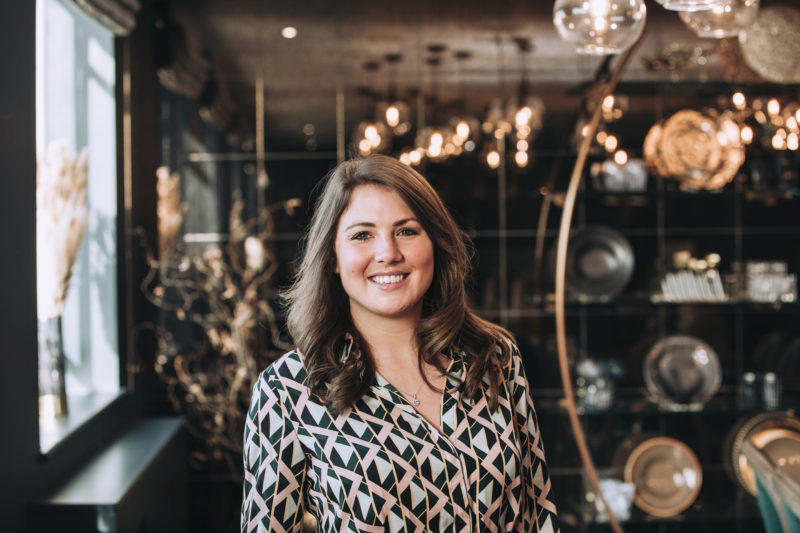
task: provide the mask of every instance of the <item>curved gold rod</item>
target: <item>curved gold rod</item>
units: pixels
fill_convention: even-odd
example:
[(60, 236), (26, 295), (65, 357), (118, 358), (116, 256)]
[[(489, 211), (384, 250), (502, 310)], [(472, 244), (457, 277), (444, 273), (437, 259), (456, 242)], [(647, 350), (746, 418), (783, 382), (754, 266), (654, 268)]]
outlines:
[(565, 404), (576, 444), (589, 481), (596, 496), (601, 502), (612, 529), (617, 533), (622, 533), (622, 529), (610, 509), (601, 491), (597, 474), (578, 415), (568, 362), (565, 317), (565, 279), (567, 250), (573, 212), (577, 194), (589, 150), (602, 115), (602, 103), (605, 97), (613, 93), (624, 69), (644, 36), (643, 32), (638, 40), (630, 47), (621, 59), (608, 82), (602, 88), (594, 113), (586, 131), (579, 149), (565, 198), (558, 239), (555, 284), (555, 309), (557, 348), (561, 379), (564, 390)]

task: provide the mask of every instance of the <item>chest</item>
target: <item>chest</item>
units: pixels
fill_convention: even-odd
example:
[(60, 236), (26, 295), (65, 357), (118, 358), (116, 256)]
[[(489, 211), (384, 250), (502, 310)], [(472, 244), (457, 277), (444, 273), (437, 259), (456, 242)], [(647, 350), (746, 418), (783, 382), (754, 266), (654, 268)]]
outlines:
[[(451, 396), (433, 392), (433, 402), (422, 396), (416, 410), (407, 402), (396, 402), (382, 391), (375, 395), (367, 395), (349, 412), (331, 419), (325, 427), (302, 426), (298, 432), (305, 456), (310, 458), (310, 475), (311, 493), (317, 501), (316, 507), (334, 502), (349, 516), (356, 516), (367, 523), (378, 523), (392, 509), (410, 516), (426, 516), (428, 506), (434, 506), (451, 508), (440, 516), (454, 516), (460, 510), (478, 509), (493, 501), (504, 501), (508, 488), (520, 485), (514, 482), (520, 474), (520, 452), (512, 419), (502, 412), (459, 401)], [(430, 419), (441, 421), (439, 425), (431, 424)]]

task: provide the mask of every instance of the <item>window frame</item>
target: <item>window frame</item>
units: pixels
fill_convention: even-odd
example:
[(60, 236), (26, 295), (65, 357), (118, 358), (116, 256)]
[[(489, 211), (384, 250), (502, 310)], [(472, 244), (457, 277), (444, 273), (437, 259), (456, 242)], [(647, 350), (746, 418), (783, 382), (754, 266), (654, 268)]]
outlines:
[[(113, 254), (114, 267), (112, 285), (116, 292), (111, 303), (116, 312), (112, 322), (112, 348), (117, 353), (105, 355), (92, 352), (88, 355), (88, 361), (80, 367), (84, 375), (103, 359), (116, 358), (114, 362), (118, 367), (111, 390), (104, 392), (98, 391), (96, 378), (91, 378), (91, 389), (88, 393), (67, 395), (70, 407), (67, 415), (51, 420), (37, 415), (39, 426), (39, 454), (44, 458), (96, 417), (105, 418), (114, 414), (126, 404), (127, 389), (123, 340), (128, 330), (124, 319), (126, 278), (124, 244), (125, 232), (121, 214), (125, 204), (120, 168), (120, 151), (125, 149), (125, 143), (121, 143), (119, 82), (125, 79), (118, 64), (120, 39), (111, 34), (114, 71), (98, 82), (113, 83), (111, 94), (113, 98), (111, 116), (112, 124), (107, 124), (113, 131), (116, 156), (111, 162), (114, 166), (114, 186), (115, 206), (113, 235), (115, 240)], [(48, 46), (39, 33), (39, 29), (46, 31), (49, 20), (44, 19), (51, 7), (43, 5), (45, 1), (53, 1), (76, 21), (77, 34), (84, 38), (73, 38), (75, 45), (72, 51), (76, 60), (75, 68), (85, 61), (83, 75), (75, 81), (81, 89), (80, 98), (88, 103), (91, 81), (101, 76), (89, 64), (90, 44), (94, 37), (81, 35), (85, 33), (95, 33), (99, 24), (66, 0), (42, 0), (36, 3), (36, 21), (35, 52), (37, 63), (48, 53)], [(41, 157), (50, 139), (39, 140), (39, 129), (45, 127), (46, 102), (52, 97), (48, 90), (38, 86), (39, 76), (46, 85), (49, 74), (46, 70), (47, 65), (36, 64), (37, 76), (35, 82), (37, 98), (36, 142)], [(89, 108), (82, 109), (78, 100), (74, 100), (74, 130), (68, 133), (73, 138), (85, 136), (87, 146), (92, 136), (89, 122)], [(79, 253), (86, 260), (89, 253), (87, 249), (89, 236), (87, 231)], [(77, 53), (84, 45), (87, 57), (77, 58)], [(75, 349), (82, 351), (85, 340), (79, 340)], [(85, 335), (85, 326), (81, 326), (79, 335)], [(80, 286), (84, 298), (88, 289)], [(84, 20), (89, 21), (89, 26), (83, 25)], [(69, 306), (70, 298), (69, 293), (66, 301)], [(77, 151), (80, 146), (70, 147)], [(104, 380), (113, 376), (103, 376)], [(87, 356), (79, 353), (80, 358)], [(81, 120), (88, 121), (80, 125)], [(70, 290), (77, 290), (75, 285)]]

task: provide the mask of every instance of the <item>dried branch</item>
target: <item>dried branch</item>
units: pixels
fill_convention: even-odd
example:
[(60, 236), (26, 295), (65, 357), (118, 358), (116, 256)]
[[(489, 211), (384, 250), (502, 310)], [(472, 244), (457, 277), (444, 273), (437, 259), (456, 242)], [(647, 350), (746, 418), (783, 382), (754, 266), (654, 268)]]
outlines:
[(75, 260), (86, 230), (88, 219), (86, 203), (86, 190), (88, 174), (88, 151), (85, 147), (76, 158), (70, 154), (64, 142), (58, 141), (50, 144), (45, 158), (37, 161), (36, 203), (37, 263), (37, 290), (38, 316), (43, 319), (61, 316)]
[(157, 339), (156, 372), (166, 384), (169, 399), (176, 411), (183, 414), (188, 429), (206, 449), (192, 456), (202, 463), (212, 462), (226, 465), (228, 476), (240, 477), (240, 456), (242, 448), (243, 423), (257, 373), (270, 360), (290, 348), (281, 338), (276, 315), (269, 302), (274, 295), (272, 280), (278, 266), (276, 257), (269, 244), (274, 230), (273, 215), (280, 210), (292, 214), (301, 201), (294, 199), (268, 206), (255, 219), (243, 220), (244, 203), (236, 197), (229, 216), (229, 237), (224, 246), (210, 245), (199, 255), (187, 256), (178, 236), (184, 210), (179, 193), (179, 177), (159, 168), (159, 232), (159, 255), (157, 259), (143, 241), (149, 271), (140, 287), (149, 301), (183, 321), (194, 324), (202, 333), (202, 340), (187, 346), (179, 346), (170, 332), (153, 324), (143, 324), (139, 331), (149, 330)]

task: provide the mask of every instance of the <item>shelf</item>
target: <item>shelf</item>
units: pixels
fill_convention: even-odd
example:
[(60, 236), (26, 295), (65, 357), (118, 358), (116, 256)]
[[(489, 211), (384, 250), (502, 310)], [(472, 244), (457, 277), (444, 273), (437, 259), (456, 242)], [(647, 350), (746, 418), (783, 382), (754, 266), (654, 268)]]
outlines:
[[(768, 191), (757, 191), (725, 188), (717, 191), (682, 191), (678, 189), (650, 189), (638, 191), (604, 191), (591, 188), (580, 190), (577, 195), (577, 199), (589, 199), (593, 198), (610, 199), (624, 199), (632, 202), (643, 201), (654, 198), (682, 199), (701, 198), (742, 198), (747, 201), (765, 201), (792, 200), (800, 198), (800, 188), (793, 188), (784, 190)], [(547, 196), (552, 196), (555, 204), (566, 195), (566, 190), (549, 190), (545, 188), (534, 189), (530, 194), (532, 198), (543, 198)]]
[[(625, 415), (635, 416), (640, 415), (718, 415), (722, 414), (735, 415), (746, 415), (760, 413), (768, 410), (761, 407), (745, 407), (735, 398), (728, 395), (717, 395), (698, 410), (674, 410), (662, 407), (650, 400), (646, 396), (628, 397), (617, 397), (610, 408), (604, 409), (586, 409), (579, 407), (577, 412), (582, 416), (590, 416), (597, 417)], [(563, 399), (548, 399), (537, 400), (536, 405), (537, 411), (543, 414), (565, 415), (567, 411)], [(773, 411), (782, 411), (800, 404), (796, 398), (784, 396), (780, 407)]]
[[(761, 516), (756, 499), (739, 502), (723, 501), (697, 501), (688, 509), (679, 515), (668, 517), (656, 517), (648, 514), (633, 506), (630, 519), (621, 522), (622, 524), (637, 525), (643, 525), (667, 522), (680, 523), (695, 523), (729, 521), (735, 521), (743, 519), (757, 519)], [(596, 518), (596, 509), (594, 503), (588, 502), (577, 507), (585, 522), (589, 524), (602, 524)]]
[[(593, 315), (618, 315), (637, 314), (647, 309), (675, 309), (685, 306), (702, 306), (710, 308), (717, 307), (720, 311), (731, 312), (741, 309), (749, 311), (771, 313), (789, 310), (793, 311), (800, 310), (800, 302), (776, 302), (772, 303), (743, 300), (667, 302), (654, 301), (650, 298), (640, 297), (628, 297), (624, 296), (609, 300), (578, 300), (570, 299), (565, 302), (565, 311), (568, 316), (574, 316), (588, 310)], [(555, 314), (555, 303), (553, 298), (549, 297), (543, 300), (539, 298), (534, 299), (532, 307), (514, 308), (504, 310), (479, 308), (473, 309), (478, 315), (488, 320), (509, 319), (523, 319), (552, 318)]]
[[(784, 307), (791, 308), (800, 307), (800, 302), (796, 301), (790, 302), (763, 302), (744, 299), (732, 298), (725, 300), (703, 300), (669, 301), (661, 300), (659, 295), (642, 295), (633, 294), (624, 295), (609, 299), (578, 299), (570, 298), (565, 301), (565, 307), (572, 308), (590, 307), (601, 308), (636, 307), (634, 308), (649, 307), (706, 306), (716, 306), (732, 308), (739, 307), (748, 307), (768, 311), (781, 311)], [(540, 312), (554, 312), (555, 298), (553, 294), (549, 294), (544, 297), (533, 298), (534, 310)], [(522, 309), (508, 311), (519, 314), (526, 310)]]

